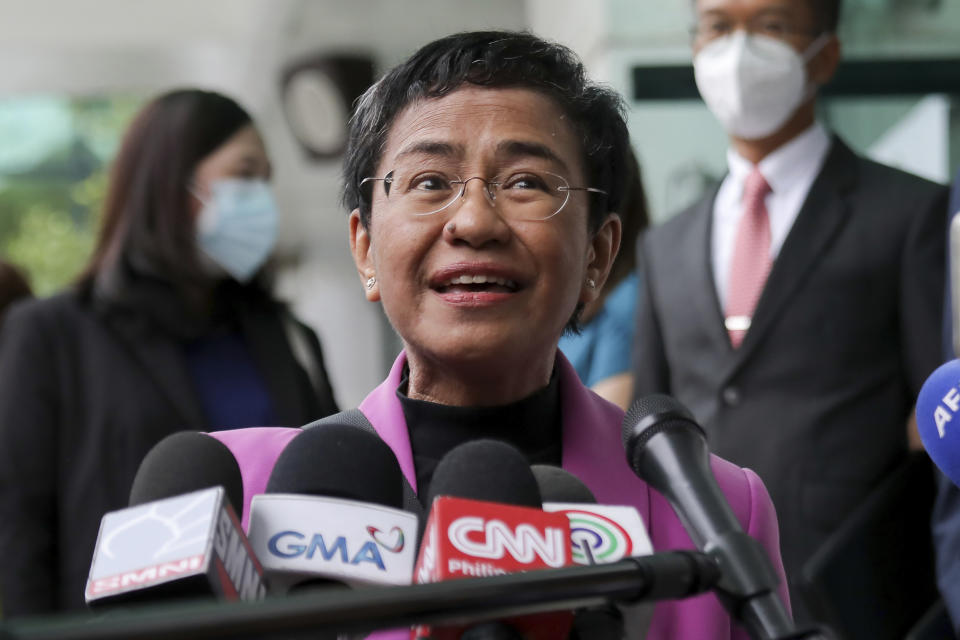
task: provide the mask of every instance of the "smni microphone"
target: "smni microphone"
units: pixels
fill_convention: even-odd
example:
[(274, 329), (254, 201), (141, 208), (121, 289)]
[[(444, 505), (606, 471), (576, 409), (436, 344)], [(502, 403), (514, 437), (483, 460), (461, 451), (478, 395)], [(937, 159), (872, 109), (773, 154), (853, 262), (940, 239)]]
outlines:
[(387, 444), (374, 434), (349, 425), (328, 424), (305, 430), (291, 441), (278, 458), (264, 494), (254, 496), (250, 510), (249, 537), (270, 578), (273, 590), (280, 592), (320, 587), (374, 585), (406, 585), (411, 583), (419, 518), (403, 510), (403, 478), (398, 462)]
[(715, 590), (719, 599), (732, 616), (742, 624), (754, 638), (775, 638), (796, 637), (795, 627), (776, 591), (779, 579), (763, 546), (744, 532), (710, 469), (708, 449), (704, 433), (688, 410), (675, 399), (664, 395), (651, 395), (636, 401), (623, 421), (622, 437), (629, 465), (639, 477), (666, 497), (694, 542), (699, 549), (717, 558), (723, 574)]
[[(919, 434), (926, 451), (936, 466), (956, 485), (960, 485), (960, 360), (954, 359), (938, 367), (925, 381), (918, 395), (916, 406), (916, 417)], [(954, 298), (954, 305), (960, 305), (960, 298)]]
[[(431, 506), (415, 571), (417, 584), (505, 574), (566, 565), (570, 563), (569, 543), (570, 529), (568, 520), (564, 515), (546, 513), (541, 510), (542, 502), (537, 482), (524, 456), (508, 444), (491, 440), (477, 440), (455, 447), (441, 460), (432, 477), (428, 502)], [(496, 637), (508, 637), (509, 629), (529, 639), (565, 638), (571, 628), (572, 614), (567, 611), (512, 618), (492, 627), (474, 626), (465, 631), (462, 627), (416, 627), (413, 638), (454, 639), (491, 628), (500, 632)]]
[(94, 608), (110, 605), (205, 596), (228, 600), (259, 600), (267, 594), (263, 571), (242, 530), (232, 504), (242, 504), (242, 479), (236, 460), (225, 445), (205, 434), (196, 432), (179, 432), (167, 437), (154, 446), (141, 463), (133, 483), (128, 508), (108, 513), (103, 516), (85, 592), (86, 603)]

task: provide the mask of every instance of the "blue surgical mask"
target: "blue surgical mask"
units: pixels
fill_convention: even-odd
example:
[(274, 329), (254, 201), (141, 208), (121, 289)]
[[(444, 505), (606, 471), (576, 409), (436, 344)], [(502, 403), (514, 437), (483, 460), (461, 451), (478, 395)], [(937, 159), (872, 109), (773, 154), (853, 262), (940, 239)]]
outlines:
[(211, 183), (209, 199), (201, 199), (204, 205), (197, 220), (197, 239), (199, 248), (211, 259), (239, 282), (248, 282), (266, 261), (275, 246), (277, 234), (277, 209), (271, 188), (266, 181), (257, 179), (224, 179)]

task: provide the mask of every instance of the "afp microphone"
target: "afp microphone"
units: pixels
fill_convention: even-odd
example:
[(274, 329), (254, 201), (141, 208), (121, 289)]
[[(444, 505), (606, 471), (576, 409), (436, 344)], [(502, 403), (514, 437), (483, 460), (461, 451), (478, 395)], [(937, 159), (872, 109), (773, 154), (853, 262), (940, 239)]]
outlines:
[(103, 517), (85, 591), (86, 603), (94, 608), (110, 605), (204, 596), (228, 600), (259, 600), (266, 594), (262, 568), (251, 550), (232, 505), (242, 503), (242, 478), (236, 461), (225, 445), (205, 434), (196, 432), (181, 432), (169, 436), (154, 446), (141, 463), (133, 484), (128, 508), (108, 513)]
[(317, 587), (371, 585), (407, 585), (411, 583), (418, 531), (418, 517), (403, 510), (402, 473), (391, 449), (377, 436), (354, 426), (331, 424), (305, 430), (291, 441), (278, 458), (264, 494), (255, 496), (251, 503), (249, 533), (250, 539), (269, 576), (272, 590), (279, 592)]
[[(570, 563), (569, 543), (570, 529), (566, 515), (543, 513), (539, 488), (524, 456), (508, 444), (490, 440), (477, 440), (455, 447), (441, 460), (432, 477), (428, 502), (431, 506), (415, 571), (417, 584), (505, 574), (551, 567), (562, 567)], [(414, 630), (414, 638), (454, 639), (486, 631), (486, 637), (541, 639), (565, 638), (570, 631), (572, 616), (569, 611), (512, 618), (493, 625), (476, 625), (467, 629), (448, 627), (419, 627)]]
[[(919, 434), (926, 451), (936, 466), (956, 485), (960, 486), (960, 414), (960, 360), (954, 359), (938, 367), (925, 381), (919, 393), (916, 405), (916, 417)], [(960, 305), (960, 298), (954, 298), (954, 304)]]

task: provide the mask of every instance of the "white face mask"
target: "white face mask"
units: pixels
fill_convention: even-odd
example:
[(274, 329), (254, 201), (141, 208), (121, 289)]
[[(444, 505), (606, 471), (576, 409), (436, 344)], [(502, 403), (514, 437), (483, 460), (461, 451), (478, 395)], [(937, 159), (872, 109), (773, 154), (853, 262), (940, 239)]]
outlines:
[(731, 34), (716, 39), (703, 47), (693, 60), (696, 82), (700, 93), (708, 107), (729, 134), (744, 139), (759, 139), (774, 134), (815, 90), (807, 81), (806, 64), (827, 42), (829, 34), (820, 35), (802, 55), (785, 42), (768, 36), (748, 34), (741, 29)]
[(211, 197), (205, 200), (197, 221), (197, 239), (199, 248), (211, 259), (239, 282), (247, 282), (267, 260), (275, 245), (277, 234), (277, 210), (271, 187), (263, 180), (227, 179), (213, 182), (210, 187)]

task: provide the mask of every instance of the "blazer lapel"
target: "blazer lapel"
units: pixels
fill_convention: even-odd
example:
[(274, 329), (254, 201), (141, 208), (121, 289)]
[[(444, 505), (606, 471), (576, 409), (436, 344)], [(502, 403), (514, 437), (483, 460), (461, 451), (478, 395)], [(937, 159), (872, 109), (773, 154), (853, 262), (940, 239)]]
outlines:
[(719, 188), (719, 184), (713, 188), (710, 195), (695, 205), (696, 211), (692, 217), (692, 227), (689, 233), (684, 236), (684, 245), (678, 255), (682, 257), (681, 268), (685, 265), (690, 269), (689, 275), (678, 281), (690, 283), (690, 292), (680, 294), (689, 298), (696, 309), (694, 320), (700, 322), (715, 344), (723, 345), (727, 351), (732, 350), (724, 323), (724, 315), (717, 294), (712, 264), (712, 245), (711, 241), (713, 218), (713, 205)]
[(841, 141), (834, 136), (832, 147), (775, 261), (755, 311), (750, 329), (740, 347), (735, 352), (736, 356), (727, 375), (734, 373), (756, 350), (801, 283), (805, 280), (846, 220), (849, 209), (844, 197), (856, 180), (856, 155)]
[(145, 329), (141, 322), (131, 317), (114, 316), (106, 319), (106, 323), (134, 361), (138, 363), (148, 378), (152, 380), (171, 406), (183, 424), (175, 426), (185, 429), (203, 431), (207, 429), (206, 419), (196, 394), (190, 382), (191, 378), (182, 354), (174, 343), (160, 334)]

